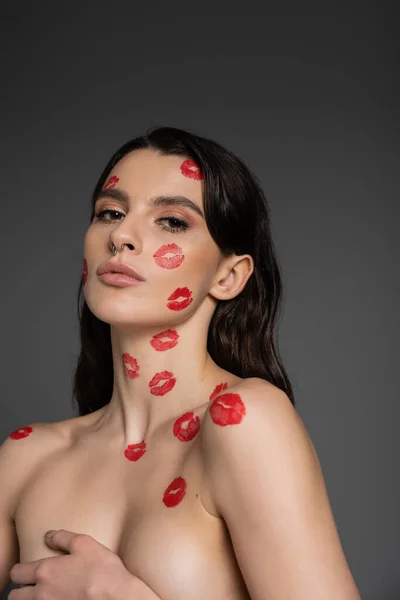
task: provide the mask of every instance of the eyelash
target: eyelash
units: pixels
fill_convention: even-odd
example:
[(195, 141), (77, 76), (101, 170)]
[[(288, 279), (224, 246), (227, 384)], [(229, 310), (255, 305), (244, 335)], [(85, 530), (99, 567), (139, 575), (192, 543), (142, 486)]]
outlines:
[[(189, 224), (185, 221), (177, 217), (171, 216), (167, 216), (157, 220), (156, 222), (165, 220), (174, 221), (179, 227), (169, 227), (161, 224), (162, 229), (169, 231), (171, 233), (184, 233), (189, 228)], [(100, 221), (106, 223), (111, 223), (114, 219), (107, 219), (103, 217), (107, 213), (112, 213), (122, 215), (119, 211), (110, 209), (105, 209), (95, 214), (95, 217)]]

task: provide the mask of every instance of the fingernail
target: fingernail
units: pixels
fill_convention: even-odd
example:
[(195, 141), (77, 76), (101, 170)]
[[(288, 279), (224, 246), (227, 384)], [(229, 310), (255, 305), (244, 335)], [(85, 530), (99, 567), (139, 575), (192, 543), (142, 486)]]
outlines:
[(48, 537), (52, 537), (56, 531), (57, 530), (48, 530), (50, 531), (46, 532), (45, 536)]

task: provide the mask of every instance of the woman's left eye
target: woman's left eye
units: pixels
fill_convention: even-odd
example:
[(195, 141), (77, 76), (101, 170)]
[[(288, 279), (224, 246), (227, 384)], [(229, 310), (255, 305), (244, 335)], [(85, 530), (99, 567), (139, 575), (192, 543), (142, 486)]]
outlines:
[(164, 217), (157, 220), (157, 222), (167, 221), (171, 222), (169, 226), (165, 225), (161, 225), (162, 229), (166, 230), (172, 233), (187, 232), (185, 231), (189, 228), (189, 224), (185, 221), (179, 218), (175, 217)]

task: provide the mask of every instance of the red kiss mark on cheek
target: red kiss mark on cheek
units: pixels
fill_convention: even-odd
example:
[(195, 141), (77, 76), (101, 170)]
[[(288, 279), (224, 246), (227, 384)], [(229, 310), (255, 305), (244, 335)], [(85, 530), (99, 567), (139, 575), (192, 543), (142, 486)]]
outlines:
[[(152, 379), (149, 383), (150, 391), (152, 395), (158, 396), (162, 396), (169, 392), (175, 386), (176, 380), (173, 373), (168, 371), (161, 371), (163, 372), (156, 373)], [(165, 379), (165, 383), (159, 386), (156, 384)]]
[(146, 442), (143, 440), (142, 442), (134, 444), (129, 444), (126, 449), (125, 448), (124, 454), (127, 459), (131, 461), (136, 461), (140, 459), (144, 454), (146, 450)]
[(219, 396), (212, 403), (209, 410), (213, 422), (220, 426), (224, 426), (238, 424), (241, 422), (246, 414), (246, 408), (239, 394), (231, 393), (227, 393)]
[(86, 258), (84, 258), (83, 267), (83, 284), (85, 284), (87, 280), (88, 274), (88, 269), (87, 262)]
[(228, 384), (226, 383), (221, 383), (217, 385), (211, 394), (209, 398), (209, 401), (213, 400), (221, 391), (225, 390), (228, 386)]
[[(158, 334), (154, 335), (150, 341), (150, 345), (157, 351), (164, 351), (172, 348), (178, 344), (179, 335), (174, 329), (168, 329)], [(165, 341), (162, 341), (162, 338), (166, 338)]]
[(184, 497), (186, 493), (187, 483), (183, 477), (178, 477), (172, 481), (165, 491), (163, 497), (163, 503), (168, 507), (173, 507), (177, 505), (181, 502)]
[(199, 167), (194, 160), (187, 159), (181, 164), (180, 169), (183, 175), (190, 178), (197, 180), (203, 180), (203, 175)]
[(139, 368), (140, 368), (137, 362), (137, 360), (128, 353), (123, 353), (122, 357), (124, 366), (124, 369), (125, 375), (131, 379), (137, 378), (139, 375)]
[(173, 433), (180, 441), (185, 442), (192, 440), (196, 436), (200, 429), (200, 418), (191, 411), (186, 413), (180, 417), (176, 420), (173, 426)]
[(19, 440), (27, 437), (32, 433), (33, 429), (29, 426), (25, 426), (11, 433), (9, 437), (15, 440)]
[[(163, 268), (169, 269), (173, 269), (179, 267), (182, 263), (184, 259), (182, 248), (173, 243), (161, 246), (153, 255), (153, 257), (157, 265)], [(171, 254), (172, 256), (167, 257), (166, 254)]]
[(105, 184), (104, 183), (103, 190), (108, 189), (114, 188), (118, 182), (119, 180), (119, 178), (118, 177), (114, 175), (115, 176), (111, 176)]
[[(171, 310), (178, 311), (183, 309), (190, 305), (193, 300), (191, 296), (192, 292), (186, 287), (181, 288), (177, 288), (168, 298), (167, 307)], [(182, 300), (178, 300), (178, 298), (182, 298)]]

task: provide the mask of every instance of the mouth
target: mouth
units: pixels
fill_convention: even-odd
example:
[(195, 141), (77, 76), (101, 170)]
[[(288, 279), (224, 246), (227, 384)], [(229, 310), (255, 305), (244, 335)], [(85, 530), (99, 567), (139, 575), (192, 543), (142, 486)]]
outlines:
[[(163, 372), (156, 373), (152, 379), (149, 383), (150, 391), (152, 395), (158, 396), (162, 396), (172, 390), (176, 383), (176, 379), (173, 373), (168, 371), (161, 371)], [(165, 381), (165, 383), (161, 385), (157, 385), (162, 381)]]
[[(158, 351), (164, 351), (168, 349), (172, 348), (177, 345), (178, 341), (179, 335), (176, 331), (172, 329), (168, 329), (158, 334), (154, 335), (150, 341), (151, 346)], [(165, 341), (162, 341), (162, 338), (165, 338)]]
[[(172, 310), (178, 311), (183, 309), (190, 305), (193, 300), (191, 296), (192, 292), (186, 287), (181, 288), (177, 288), (168, 298), (167, 307)], [(182, 300), (178, 300), (178, 298), (182, 298)]]
[[(165, 245), (158, 249), (153, 255), (153, 257), (157, 265), (163, 268), (169, 269), (173, 269), (179, 267), (182, 263), (184, 259), (183, 251), (180, 247), (173, 243)], [(172, 256), (167, 257), (166, 254), (171, 254)]]

